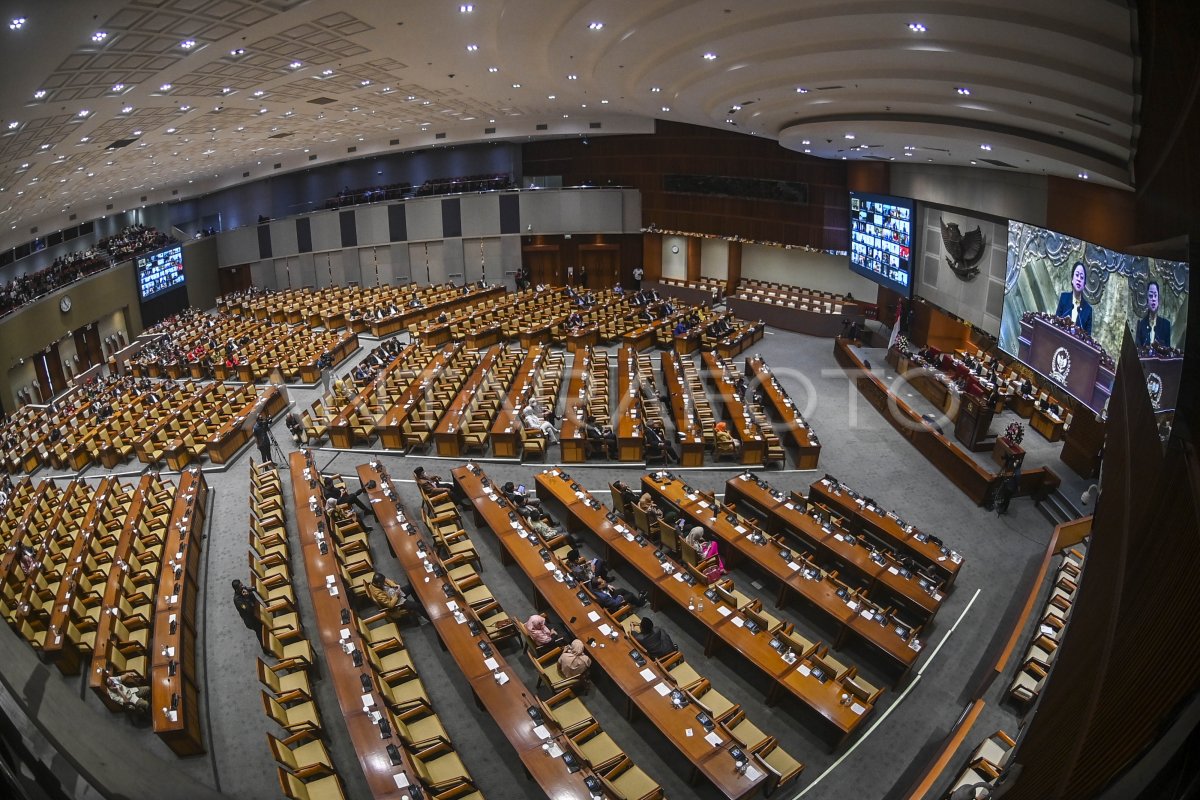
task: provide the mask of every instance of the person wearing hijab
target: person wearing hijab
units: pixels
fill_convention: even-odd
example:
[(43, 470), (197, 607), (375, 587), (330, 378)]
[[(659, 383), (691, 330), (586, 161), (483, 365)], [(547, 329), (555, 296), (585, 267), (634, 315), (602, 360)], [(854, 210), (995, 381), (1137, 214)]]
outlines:
[(726, 422), (722, 421), (716, 424), (714, 431), (715, 442), (717, 452), (726, 451), (731, 449), (735, 452), (740, 447), (740, 443), (730, 433)]
[(539, 654), (548, 650), (562, 641), (558, 634), (548, 626), (545, 618), (535, 613), (526, 621), (525, 626)]
[(584, 676), (591, 665), (591, 658), (584, 651), (584, 643), (579, 639), (574, 639), (563, 651), (558, 661), (559, 670), (564, 678), (571, 678)]
[(700, 556), (704, 547), (705, 533), (704, 528), (700, 526), (694, 526), (684, 538), (688, 545), (692, 547)]

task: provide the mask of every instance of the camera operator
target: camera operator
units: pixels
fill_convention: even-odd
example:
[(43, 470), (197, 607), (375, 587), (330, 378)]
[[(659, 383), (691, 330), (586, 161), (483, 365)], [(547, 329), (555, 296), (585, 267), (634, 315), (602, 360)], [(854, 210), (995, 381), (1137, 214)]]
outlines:
[(259, 415), (253, 427), (253, 434), (257, 445), (259, 449), (262, 462), (270, 462), (273, 460), (271, 454), (270, 421), (265, 412), (259, 413)]

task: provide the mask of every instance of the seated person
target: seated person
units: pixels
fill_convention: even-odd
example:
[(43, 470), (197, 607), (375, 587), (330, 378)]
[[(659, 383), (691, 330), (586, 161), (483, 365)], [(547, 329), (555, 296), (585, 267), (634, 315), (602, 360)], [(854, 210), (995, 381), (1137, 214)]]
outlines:
[(662, 421), (654, 421), (645, 429), (645, 439), (647, 447), (654, 453), (662, 452), (671, 461), (678, 461), (678, 456), (674, 451), (666, 436)]
[(541, 655), (553, 648), (562, 645), (565, 640), (560, 634), (549, 626), (545, 618), (538, 614), (534, 614), (525, 621), (525, 627), (535, 647), (536, 654)]
[(542, 514), (531, 519), (530, 526), (536, 535), (544, 542), (548, 542), (552, 541), (560, 536), (560, 532), (550, 524), (549, 518)]
[(527, 495), (515, 494), (512, 500), (513, 504), (519, 514), (529, 520), (536, 520), (543, 516), (542, 511), (529, 502)]
[(727, 423), (723, 421), (716, 423), (714, 430), (714, 437), (715, 449), (717, 453), (728, 452), (738, 453), (740, 449), (740, 442), (732, 436), (728, 429)]
[(621, 480), (613, 481), (612, 486), (620, 493), (623, 500), (626, 505), (630, 505), (638, 501), (638, 497), (633, 489)]
[(576, 548), (573, 548), (568, 551), (564, 564), (567, 568), (574, 579), (585, 584), (593, 579), (594, 575), (591, 561), (584, 559)]
[(643, 306), (642, 310), (638, 316), (638, 320), (643, 323), (649, 323), (653, 321), (654, 317), (648, 307)]
[(111, 700), (128, 710), (144, 713), (149, 710), (150, 687), (146, 685), (143, 677), (132, 671), (126, 671), (116, 675), (109, 675), (105, 682), (106, 692)]
[(651, 658), (658, 660), (665, 657), (678, 649), (676, 645), (665, 631), (656, 627), (649, 616), (641, 618), (633, 633), (634, 637)]
[(685, 336), (688, 332), (688, 325), (682, 318), (676, 325), (673, 331), (673, 336)]
[(1019, 393), (1027, 398), (1032, 395), (1033, 389), (1031, 382), (1026, 377), (1022, 382), (1019, 389)]
[(564, 648), (557, 663), (560, 672), (564, 678), (585, 677), (591, 663), (591, 658), (584, 652), (584, 643), (578, 639), (574, 639), (569, 645)]
[(452, 483), (445, 480), (439, 475), (428, 475), (423, 467), (414, 468), (413, 474), (419, 489), (427, 496), (431, 497), (446, 492), (454, 492), (456, 486)]
[(397, 583), (387, 578), (380, 572), (376, 572), (367, 587), (368, 596), (381, 610), (389, 612), (397, 612), (402, 609), (416, 615), (425, 616), (422, 607), (414, 595), (404, 589)]
[(527, 405), (522, 413), (522, 423), (525, 428), (530, 429), (536, 429), (541, 431), (551, 443), (558, 443), (560, 439), (558, 434), (552, 423), (545, 419), (535, 411), (531, 405)]
[(645, 591), (635, 596), (631, 591), (619, 589), (611, 584), (603, 577), (598, 574), (593, 577), (589, 585), (598, 605), (608, 611), (615, 611), (624, 606), (641, 607), (646, 602), (646, 595)]
[(616, 436), (610, 427), (604, 427), (600, 426), (595, 416), (589, 414), (586, 419), (586, 433), (589, 445), (595, 449), (601, 449), (605, 451), (610, 459), (616, 458)]
[(581, 328), (584, 324), (582, 316), (577, 312), (572, 312), (568, 317), (564, 326), (569, 330)]
[(517, 487), (513, 481), (507, 481), (502, 488), (502, 492), (506, 498), (515, 504), (518, 502), (518, 497), (524, 498), (526, 503), (532, 507), (541, 509), (541, 500), (535, 496), (529, 496), (523, 485)]
[(365, 515), (370, 513), (370, 509), (358, 497), (365, 492), (365, 487), (361, 487), (357, 492), (351, 493), (346, 491), (345, 487), (334, 480), (333, 476), (325, 476), (324, 481), (325, 497), (335, 500), (337, 504), (342, 505), (355, 504)]

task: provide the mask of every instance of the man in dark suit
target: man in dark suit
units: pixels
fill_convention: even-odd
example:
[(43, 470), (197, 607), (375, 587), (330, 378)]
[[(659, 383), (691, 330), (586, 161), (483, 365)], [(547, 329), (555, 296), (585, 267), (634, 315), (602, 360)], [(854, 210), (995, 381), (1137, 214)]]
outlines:
[(1152, 345), (1170, 346), (1171, 324), (1167, 318), (1158, 315), (1160, 304), (1160, 288), (1157, 281), (1150, 281), (1147, 287), (1147, 315), (1137, 322), (1135, 337), (1136, 344), (1140, 347), (1144, 347)]
[(1086, 267), (1082, 261), (1076, 261), (1072, 269), (1071, 291), (1065, 292), (1061, 294), (1055, 316), (1068, 319), (1077, 327), (1082, 329), (1090, 336), (1092, 332), (1092, 308), (1083, 296), (1083, 290), (1086, 284)]

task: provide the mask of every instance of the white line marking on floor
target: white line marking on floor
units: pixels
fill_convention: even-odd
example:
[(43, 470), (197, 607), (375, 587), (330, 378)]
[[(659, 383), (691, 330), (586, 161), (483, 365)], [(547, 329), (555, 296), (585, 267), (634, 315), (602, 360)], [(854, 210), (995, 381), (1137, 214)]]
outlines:
[(930, 665), (942, 646), (949, 638), (964, 618), (982, 590), (977, 589), (972, 597), (955, 622), (942, 638), (921, 667), (917, 671), (916, 676), (897, 699), (878, 717), (868, 730), (851, 745), (842, 755), (814, 780), (792, 798), (792, 800), (799, 800), (816, 786), (858, 748), (887, 718), (904, 700), (911, 691), (919, 682), (925, 669)]

